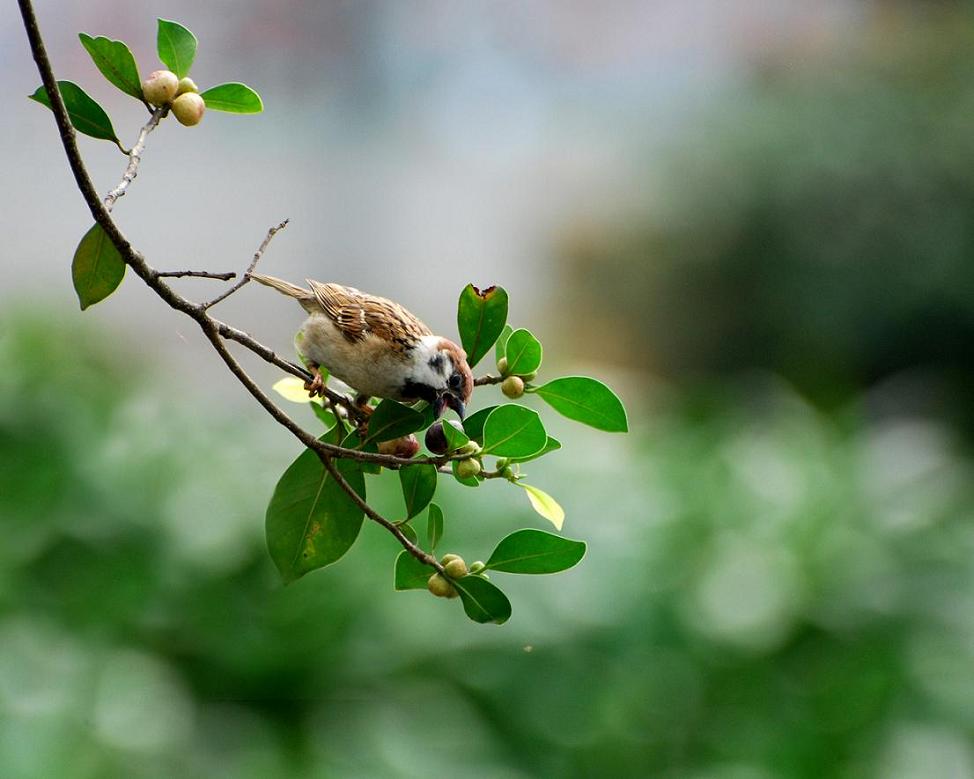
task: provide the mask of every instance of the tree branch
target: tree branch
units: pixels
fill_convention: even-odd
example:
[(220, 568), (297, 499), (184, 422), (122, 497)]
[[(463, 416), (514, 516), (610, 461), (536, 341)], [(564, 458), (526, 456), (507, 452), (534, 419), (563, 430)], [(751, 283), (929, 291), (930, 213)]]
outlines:
[(487, 374), (474, 380), (474, 386), (492, 385), (501, 383), (505, 380), (503, 376), (495, 376)]
[(289, 223), (289, 219), (285, 219), (276, 226), (269, 228), (266, 236), (255, 253), (251, 262), (240, 280), (230, 288), (209, 302), (201, 304), (201, 308), (205, 311), (233, 294), (245, 285), (251, 281), (250, 275), (253, 271), (276, 233), (286, 227)]
[(187, 270), (185, 271), (160, 271), (155, 274), (157, 278), (170, 277), (176, 278), (191, 277), (206, 278), (227, 281), (234, 279), (237, 276), (235, 272), (216, 273), (207, 271), (197, 271)]
[(128, 153), (129, 162), (118, 185), (108, 193), (104, 200), (104, 205), (107, 210), (111, 211), (116, 201), (125, 194), (128, 187), (136, 177), (148, 134), (157, 127), (161, 119), (165, 117), (169, 110), (165, 105), (153, 110), (149, 121), (142, 127), (136, 143)]
[[(332, 458), (340, 457), (392, 467), (424, 463), (439, 466), (453, 458), (443, 457), (410, 459), (349, 449), (319, 440), (298, 425), (264, 393), (229, 351), (223, 339), (236, 341), (256, 355), (298, 377), (307, 379), (311, 376), (300, 367), (283, 359), (248, 335), (210, 316), (207, 309), (241, 287), (250, 279), (246, 276), (223, 295), (206, 304), (195, 304), (176, 292), (161, 279), (165, 276), (201, 276), (204, 272), (160, 272), (155, 270), (131, 244), (111, 217), (110, 210), (135, 177), (147, 135), (165, 115), (165, 109), (157, 109), (140, 133), (138, 142), (129, 155), (129, 163), (119, 185), (102, 201), (95, 188), (78, 149), (75, 134), (46, 51), (31, 0), (18, 0), (31, 51), (47, 93), (72, 174), (92, 216), (118, 250), (123, 260), (166, 304), (196, 321), (204, 335), (231, 372), (266, 411), (302, 443), (316, 453), (339, 485), (369, 518), (389, 530), (411, 555), (442, 572), (442, 568), (437, 561), (410, 542), (398, 528), (371, 508), (337, 470)], [(285, 222), (270, 230), (247, 270), (252, 271), (274, 234), (285, 226)], [(328, 398), (349, 408), (354, 406), (349, 399), (329, 391)]]

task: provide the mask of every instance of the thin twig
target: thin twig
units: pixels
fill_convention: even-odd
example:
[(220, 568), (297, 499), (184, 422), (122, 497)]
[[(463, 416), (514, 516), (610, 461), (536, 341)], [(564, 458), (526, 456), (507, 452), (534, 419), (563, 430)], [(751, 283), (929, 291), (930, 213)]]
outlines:
[(205, 311), (233, 294), (246, 284), (251, 281), (250, 275), (253, 271), (276, 233), (286, 227), (290, 219), (286, 219), (277, 225), (269, 229), (266, 236), (258, 248), (253, 257), (251, 262), (240, 280), (220, 295), (208, 302), (201, 304), (201, 308)]
[(488, 374), (474, 379), (474, 386), (492, 385), (501, 383), (505, 380), (503, 376), (495, 376)]
[(104, 200), (104, 205), (107, 210), (111, 211), (117, 200), (125, 194), (128, 187), (138, 174), (138, 168), (148, 135), (151, 131), (155, 129), (168, 112), (168, 107), (163, 106), (154, 110), (148, 122), (142, 127), (136, 143), (128, 153), (129, 162), (118, 185), (108, 193)]
[(186, 270), (184, 271), (160, 271), (155, 274), (157, 278), (167, 277), (178, 278), (189, 277), (206, 278), (227, 281), (234, 279), (237, 276), (235, 272), (216, 273), (207, 271), (198, 271)]

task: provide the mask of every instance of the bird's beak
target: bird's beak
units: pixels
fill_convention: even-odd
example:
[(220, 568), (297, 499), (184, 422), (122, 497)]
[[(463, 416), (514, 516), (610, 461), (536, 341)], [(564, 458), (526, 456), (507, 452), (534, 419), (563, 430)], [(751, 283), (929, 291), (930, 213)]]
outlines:
[(457, 414), (462, 421), (465, 415), (465, 406), (462, 400), (452, 393), (447, 391), (439, 394), (433, 404), (434, 410), (434, 418), (438, 419), (447, 407), (452, 408)]

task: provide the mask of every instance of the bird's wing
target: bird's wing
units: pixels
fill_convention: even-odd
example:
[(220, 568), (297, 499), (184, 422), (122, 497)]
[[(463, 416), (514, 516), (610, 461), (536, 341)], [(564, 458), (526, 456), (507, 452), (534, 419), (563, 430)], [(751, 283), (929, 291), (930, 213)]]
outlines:
[(363, 340), (370, 335), (380, 338), (401, 349), (410, 348), (420, 337), (432, 334), (428, 327), (399, 304), (381, 297), (369, 295), (353, 288), (331, 283), (323, 283), (308, 279), (308, 283), (319, 305), (348, 341), (353, 342)]

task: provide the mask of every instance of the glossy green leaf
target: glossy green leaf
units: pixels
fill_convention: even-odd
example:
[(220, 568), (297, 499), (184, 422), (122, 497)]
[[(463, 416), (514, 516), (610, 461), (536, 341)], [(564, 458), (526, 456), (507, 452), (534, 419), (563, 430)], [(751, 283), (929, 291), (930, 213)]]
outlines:
[(531, 409), (515, 404), (507, 404), (495, 408), (486, 419), (483, 432), (483, 450), (497, 456), (512, 457), (527, 457), (540, 452), (546, 445), (548, 437), (539, 415)]
[(506, 343), (513, 331), (513, 330), (509, 324), (505, 324), (495, 344), (495, 359), (498, 364), (506, 355)]
[[(122, 148), (108, 115), (82, 88), (70, 81), (57, 81), (65, 105), (72, 125), (77, 131), (94, 138), (112, 141)], [(40, 86), (29, 98), (51, 109), (50, 99), (44, 86)]]
[(138, 68), (133, 54), (125, 43), (102, 36), (93, 37), (85, 33), (79, 33), (79, 39), (96, 66), (106, 79), (125, 93), (141, 101), (144, 101)]
[(399, 525), (399, 529), (408, 540), (415, 545), (418, 544), (418, 536), (416, 531), (409, 523), (404, 523)]
[(544, 448), (532, 455), (524, 457), (516, 457), (508, 458), (511, 463), (522, 463), (537, 459), (551, 452), (559, 450), (562, 446), (559, 440), (549, 435)]
[(419, 514), (431, 501), (437, 487), (437, 474), (436, 467), (431, 464), (418, 464), (399, 468), (399, 477), (406, 508), (406, 518), (409, 519)]
[(513, 375), (526, 375), (536, 372), (541, 365), (543, 353), (542, 345), (532, 333), (525, 329), (519, 329), (512, 332), (506, 343), (505, 355), (508, 362), (507, 373)]
[(486, 563), (487, 569), (511, 573), (528, 574), (545, 574), (563, 571), (576, 565), (584, 556), (586, 549), (585, 543), (535, 529), (522, 529), (507, 536), (497, 546)]
[(394, 574), (394, 586), (397, 591), (401, 591), (427, 588), (428, 579), (436, 572), (434, 568), (419, 561), (407, 551), (403, 550), (396, 558)]
[(481, 482), (475, 477), (460, 478), (457, 471), (459, 460), (454, 460), (450, 462), (453, 475), (457, 482), (465, 486), (472, 487), (479, 487)]
[(525, 490), (532, 508), (540, 515), (550, 521), (558, 531), (562, 530), (565, 514), (561, 506), (549, 495), (537, 487), (518, 481), (517, 485)]
[(466, 614), (472, 620), (479, 623), (491, 623), (502, 624), (510, 618), (512, 610), (510, 602), (501, 590), (486, 579), (476, 575), (468, 575), (452, 582), (454, 586), (458, 591)]
[(72, 281), (82, 310), (106, 298), (115, 291), (124, 277), (126, 266), (119, 252), (101, 226), (96, 223), (87, 232), (80, 241), (72, 261)]
[(502, 287), (493, 286), (482, 291), (469, 283), (461, 293), (458, 306), (458, 328), (462, 345), (467, 354), (468, 363), (472, 368), (491, 349), (501, 332), (506, 322), (508, 310), (508, 294)]
[(561, 414), (568, 418), (607, 432), (628, 432), (628, 425), (626, 412), (621, 402), (611, 389), (601, 382), (587, 377), (563, 377), (531, 390)]
[(263, 111), (262, 101), (258, 93), (247, 85), (237, 82), (230, 82), (211, 87), (200, 94), (208, 109), (225, 112), (241, 114), (248, 114), (259, 113)]
[[(346, 553), (358, 537), (364, 514), (326, 470), (315, 453), (308, 448), (287, 469), (277, 484), (267, 509), (265, 527), (269, 552), (285, 583), (291, 582), (311, 571), (334, 563)], [(357, 462), (347, 460), (335, 460), (339, 470), (359, 496), (365, 497), (364, 475)]]
[[(340, 443), (345, 448), (358, 450), (375, 454), (378, 452), (377, 444), (373, 441), (367, 440), (363, 442), (360, 435), (357, 430), (351, 430)], [(364, 473), (373, 475), (381, 473), (382, 468), (378, 463), (360, 462), (359, 465)], [(341, 430), (345, 430), (344, 423)]]
[(442, 427), (447, 443), (447, 452), (454, 452), (468, 443), (470, 439), (464, 431), (458, 430), (455, 426), (444, 420)]
[(433, 552), (441, 539), (443, 534), (444, 517), (441, 508), (435, 503), (430, 503), (429, 508), (427, 526), (427, 540), (429, 552)]
[(159, 18), (157, 33), (157, 52), (161, 61), (181, 79), (188, 75), (195, 58), (198, 42), (196, 36), (186, 28), (176, 22)]
[(395, 439), (417, 431), (423, 426), (424, 417), (422, 413), (410, 407), (396, 401), (384, 398), (377, 406), (369, 419), (367, 440), (381, 442)]
[(479, 444), (483, 445), (483, 431), (485, 422), (490, 414), (498, 406), (491, 406), (480, 410), (466, 418), (463, 422), (463, 426), (466, 433), (470, 439), (475, 441)]

